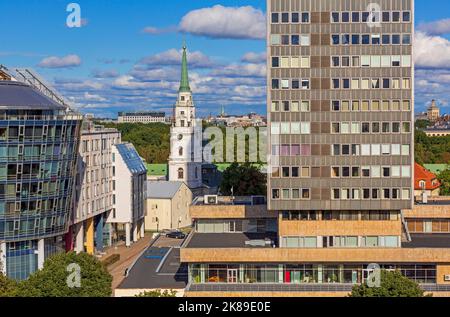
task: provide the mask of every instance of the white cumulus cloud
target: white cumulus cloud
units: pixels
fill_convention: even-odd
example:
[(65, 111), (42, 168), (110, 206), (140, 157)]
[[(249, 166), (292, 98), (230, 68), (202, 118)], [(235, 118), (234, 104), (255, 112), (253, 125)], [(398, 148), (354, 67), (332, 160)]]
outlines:
[(266, 77), (266, 66), (262, 64), (231, 64), (222, 68), (218, 68), (212, 71), (212, 75), (231, 77)]
[[(149, 66), (164, 66), (181, 65), (182, 54), (182, 50), (171, 49), (164, 52), (143, 58), (139, 63)], [(190, 69), (197, 68), (208, 68), (214, 66), (214, 62), (206, 55), (199, 51), (189, 52), (188, 50), (188, 60)]]
[(107, 99), (97, 94), (90, 94), (89, 92), (85, 92), (84, 97), (85, 100), (101, 102), (107, 101), (105, 100)]
[(450, 68), (450, 41), (442, 37), (429, 35), (423, 32), (417, 32), (415, 40), (415, 61), (417, 67), (432, 68)]
[(68, 55), (63, 57), (51, 56), (43, 59), (38, 65), (39, 67), (46, 68), (62, 68), (77, 67), (81, 65), (81, 58), (77, 55), (71, 54), (73, 55)]
[(251, 6), (233, 7), (225, 7), (221, 5), (216, 5), (209, 8), (204, 8), (192, 11), (183, 17), (179, 26), (180, 31), (183, 32), (214, 38), (249, 39), (265, 39), (266, 35), (266, 19), (265, 15), (262, 11)]
[(418, 26), (418, 30), (434, 35), (441, 35), (450, 33), (450, 18), (446, 19), (444, 19), (428, 23), (423, 23)]
[(257, 53), (253, 52), (249, 52), (245, 54), (241, 59), (242, 62), (251, 63), (265, 63), (266, 61), (266, 52)]

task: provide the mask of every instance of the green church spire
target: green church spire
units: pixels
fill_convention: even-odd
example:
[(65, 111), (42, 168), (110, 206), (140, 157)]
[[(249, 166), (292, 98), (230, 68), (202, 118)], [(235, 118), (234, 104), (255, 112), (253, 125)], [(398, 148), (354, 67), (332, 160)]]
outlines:
[(183, 45), (182, 64), (181, 80), (179, 92), (189, 92), (191, 91), (189, 83), (188, 70), (187, 55), (186, 48), (187, 50), (186, 44)]

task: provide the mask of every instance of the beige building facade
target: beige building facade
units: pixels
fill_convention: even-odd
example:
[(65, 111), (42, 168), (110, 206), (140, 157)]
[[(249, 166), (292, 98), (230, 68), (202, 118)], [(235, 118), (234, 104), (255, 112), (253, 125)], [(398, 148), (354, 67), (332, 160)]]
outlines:
[(189, 212), (189, 207), (193, 199), (193, 195), (191, 191), (184, 182), (158, 181), (147, 181), (147, 201), (146, 206), (145, 229), (147, 231), (154, 231), (159, 232), (163, 230), (171, 230), (185, 228), (192, 225), (192, 221)]
[(79, 160), (76, 182), (76, 188), (74, 198), (74, 203), (75, 209), (71, 216), (71, 223), (66, 239), (68, 249), (93, 254), (97, 251), (101, 252), (105, 246), (109, 246), (113, 243), (110, 226), (106, 224), (106, 219), (114, 207), (113, 201), (114, 189), (113, 170), (112, 149), (115, 144), (121, 143), (121, 135), (119, 131), (115, 129), (107, 129), (101, 126), (97, 126), (89, 121), (85, 121), (80, 141)]

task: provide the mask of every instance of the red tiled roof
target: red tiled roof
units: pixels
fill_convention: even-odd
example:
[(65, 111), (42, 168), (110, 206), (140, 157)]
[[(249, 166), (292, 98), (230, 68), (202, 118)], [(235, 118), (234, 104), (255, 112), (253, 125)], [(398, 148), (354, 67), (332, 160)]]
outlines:
[[(419, 164), (415, 162), (415, 186), (414, 184), (415, 190), (427, 189), (425, 190), (433, 190), (439, 188), (441, 185), (437, 178), (437, 176)], [(420, 183), (421, 181), (425, 181), (425, 188), (420, 187)]]

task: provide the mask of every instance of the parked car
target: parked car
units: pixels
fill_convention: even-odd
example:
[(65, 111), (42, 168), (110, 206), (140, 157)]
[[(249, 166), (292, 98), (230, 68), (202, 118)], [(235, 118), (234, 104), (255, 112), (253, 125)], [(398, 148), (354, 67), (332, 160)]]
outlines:
[(176, 239), (185, 239), (186, 235), (183, 233), (179, 231), (173, 231), (168, 233), (167, 232), (166, 237)]

